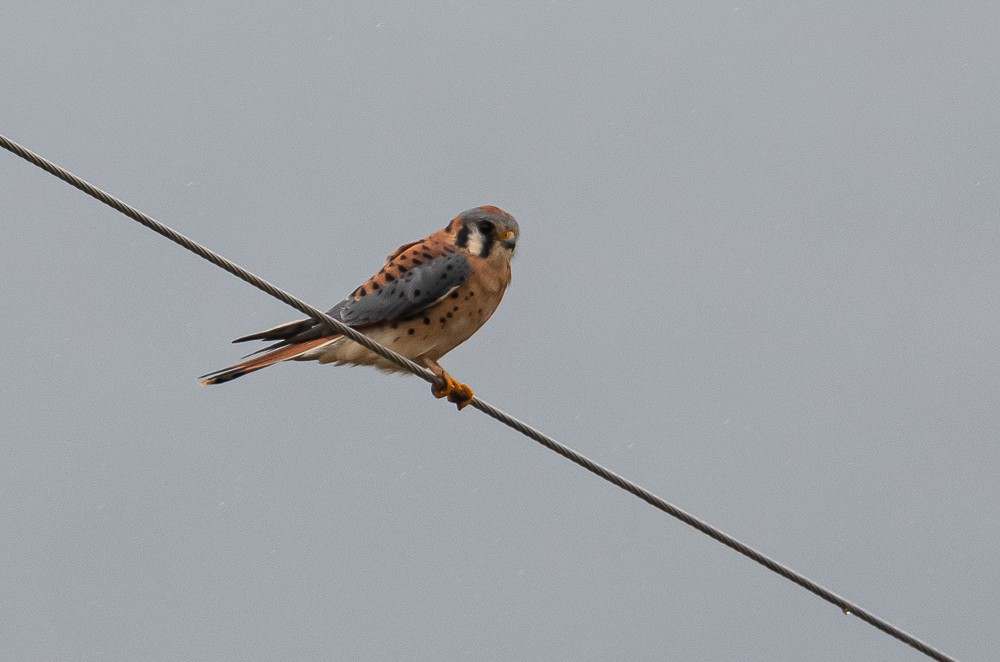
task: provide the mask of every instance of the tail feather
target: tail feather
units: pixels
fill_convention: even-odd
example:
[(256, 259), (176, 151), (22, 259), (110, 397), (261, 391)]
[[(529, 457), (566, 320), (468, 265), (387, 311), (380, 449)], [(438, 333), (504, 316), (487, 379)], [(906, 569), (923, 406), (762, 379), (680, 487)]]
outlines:
[(337, 338), (326, 336), (282, 347), (273, 351), (241, 362), (229, 367), (203, 375), (198, 379), (202, 385), (212, 385), (226, 382), (277, 363), (293, 359), (311, 350), (333, 341)]
[(240, 343), (253, 340), (284, 340), (292, 338), (296, 335), (307, 330), (316, 325), (316, 321), (311, 319), (298, 320), (282, 324), (263, 331), (250, 334), (243, 336), (232, 341), (234, 343)]

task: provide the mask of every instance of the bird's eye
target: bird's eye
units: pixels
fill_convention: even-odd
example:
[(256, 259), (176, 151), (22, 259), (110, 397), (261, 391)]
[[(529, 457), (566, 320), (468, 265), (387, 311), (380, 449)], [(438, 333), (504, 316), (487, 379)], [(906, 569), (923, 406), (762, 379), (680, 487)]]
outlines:
[(494, 224), (489, 221), (481, 221), (479, 224), (479, 230), (482, 235), (492, 235), (494, 231)]
[(514, 237), (514, 232), (512, 231), (507, 231), (505, 232), (504, 232), (501, 238), (502, 241), (507, 241)]

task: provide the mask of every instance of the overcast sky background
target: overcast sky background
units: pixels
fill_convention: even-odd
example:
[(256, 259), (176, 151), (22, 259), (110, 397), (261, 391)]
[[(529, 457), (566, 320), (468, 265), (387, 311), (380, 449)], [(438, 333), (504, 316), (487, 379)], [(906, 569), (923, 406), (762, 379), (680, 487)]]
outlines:
[[(492, 321), (442, 363), (484, 398), (960, 659), (990, 659), (1000, 650), (1000, 407), (1000, 167), (998, 3), (644, 3), (635, 5), (408, 3), (61, 3), (11, 1), (0, 10), (0, 131), (319, 307), (330, 307), (378, 269), (387, 254), (478, 204), (498, 204), (516, 216), (523, 230), (511, 288)], [(6, 152), (0, 154), (0, 331), (6, 346), (0, 366), (0, 658), (15, 660), (914, 660), (918, 653), (479, 414), (435, 401), (424, 381), (303, 363), (279, 366), (224, 386), (201, 388), (195, 377), (239, 358), (234, 338), (300, 315)]]

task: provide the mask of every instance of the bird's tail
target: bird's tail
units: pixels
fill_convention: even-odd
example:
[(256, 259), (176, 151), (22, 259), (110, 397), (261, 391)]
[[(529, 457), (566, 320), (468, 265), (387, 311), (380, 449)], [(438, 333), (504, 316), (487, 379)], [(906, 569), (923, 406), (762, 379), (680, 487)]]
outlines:
[(285, 346), (270, 352), (250, 358), (232, 366), (200, 376), (199, 380), (202, 385), (212, 385), (226, 382), (277, 363), (293, 359), (309, 351), (337, 339), (327, 336)]

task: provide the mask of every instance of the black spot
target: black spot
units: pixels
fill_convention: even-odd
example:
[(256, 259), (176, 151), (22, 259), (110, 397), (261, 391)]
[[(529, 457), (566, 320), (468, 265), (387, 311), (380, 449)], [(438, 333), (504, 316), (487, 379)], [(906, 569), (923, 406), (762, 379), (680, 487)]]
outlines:
[(413, 328), (409, 328), (407, 332), (409, 334), (407, 335), (412, 335), (415, 333), (415, 329)]
[(457, 291), (453, 291), (455, 292), (452, 292), (451, 297), (452, 299), (456, 299), (459, 297), (459, 293)]
[(470, 230), (469, 226), (463, 226), (461, 230), (458, 232), (455, 243), (459, 247), (463, 248), (467, 246), (469, 238)]
[(399, 299), (403, 299), (404, 297), (404, 292), (401, 291), (398, 296)]
[(414, 296), (420, 296), (421, 292), (421, 290), (419, 289), (415, 289), (414, 292)]
[(372, 286), (373, 291), (379, 290), (380, 289), (380, 285), (376, 282), (374, 282), (373, 281)]
[(495, 227), (493, 223), (489, 221), (481, 221), (479, 225), (479, 232), (485, 236), (490, 236), (494, 234)]
[(401, 261), (409, 259), (409, 256), (405, 254), (398, 256), (398, 259)]
[(453, 316), (453, 312), (448, 312), (446, 315), (447, 318), (452, 318)]
[(413, 260), (413, 265), (415, 266), (419, 266), (423, 264), (423, 261), (422, 261), (415, 258)]
[(422, 252), (422, 256), (431, 261), (434, 257), (431, 253), (425, 250), (423, 251)]
[(446, 266), (446, 271), (452, 271), (454, 266), (455, 265), (450, 264)]
[(454, 312), (458, 312), (459, 310), (459, 306), (454, 306), (452, 310)]
[(425, 325), (429, 325), (431, 320), (430, 319), (430, 318), (426, 316), (423, 318), (423, 322)]
[(446, 323), (446, 318), (444, 317), (440, 317), (442, 318), (439, 318), (440, 323), (443, 325)]
[(364, 297), (368, 293), (366, 289), (362, 288), (359, 291), (359, 295), (360, 297)]
[[(447, 273), (443, 273), (440, 277), (440, 280), (446, 280), (448, 279), (448, 275)], [(450, 269), (451, 267), (449, 266), (448, 268)]]
[(395, 276), (389, 273), (387, 273), (385, 277), (387, 282), (392, 282), (395, 280)]

